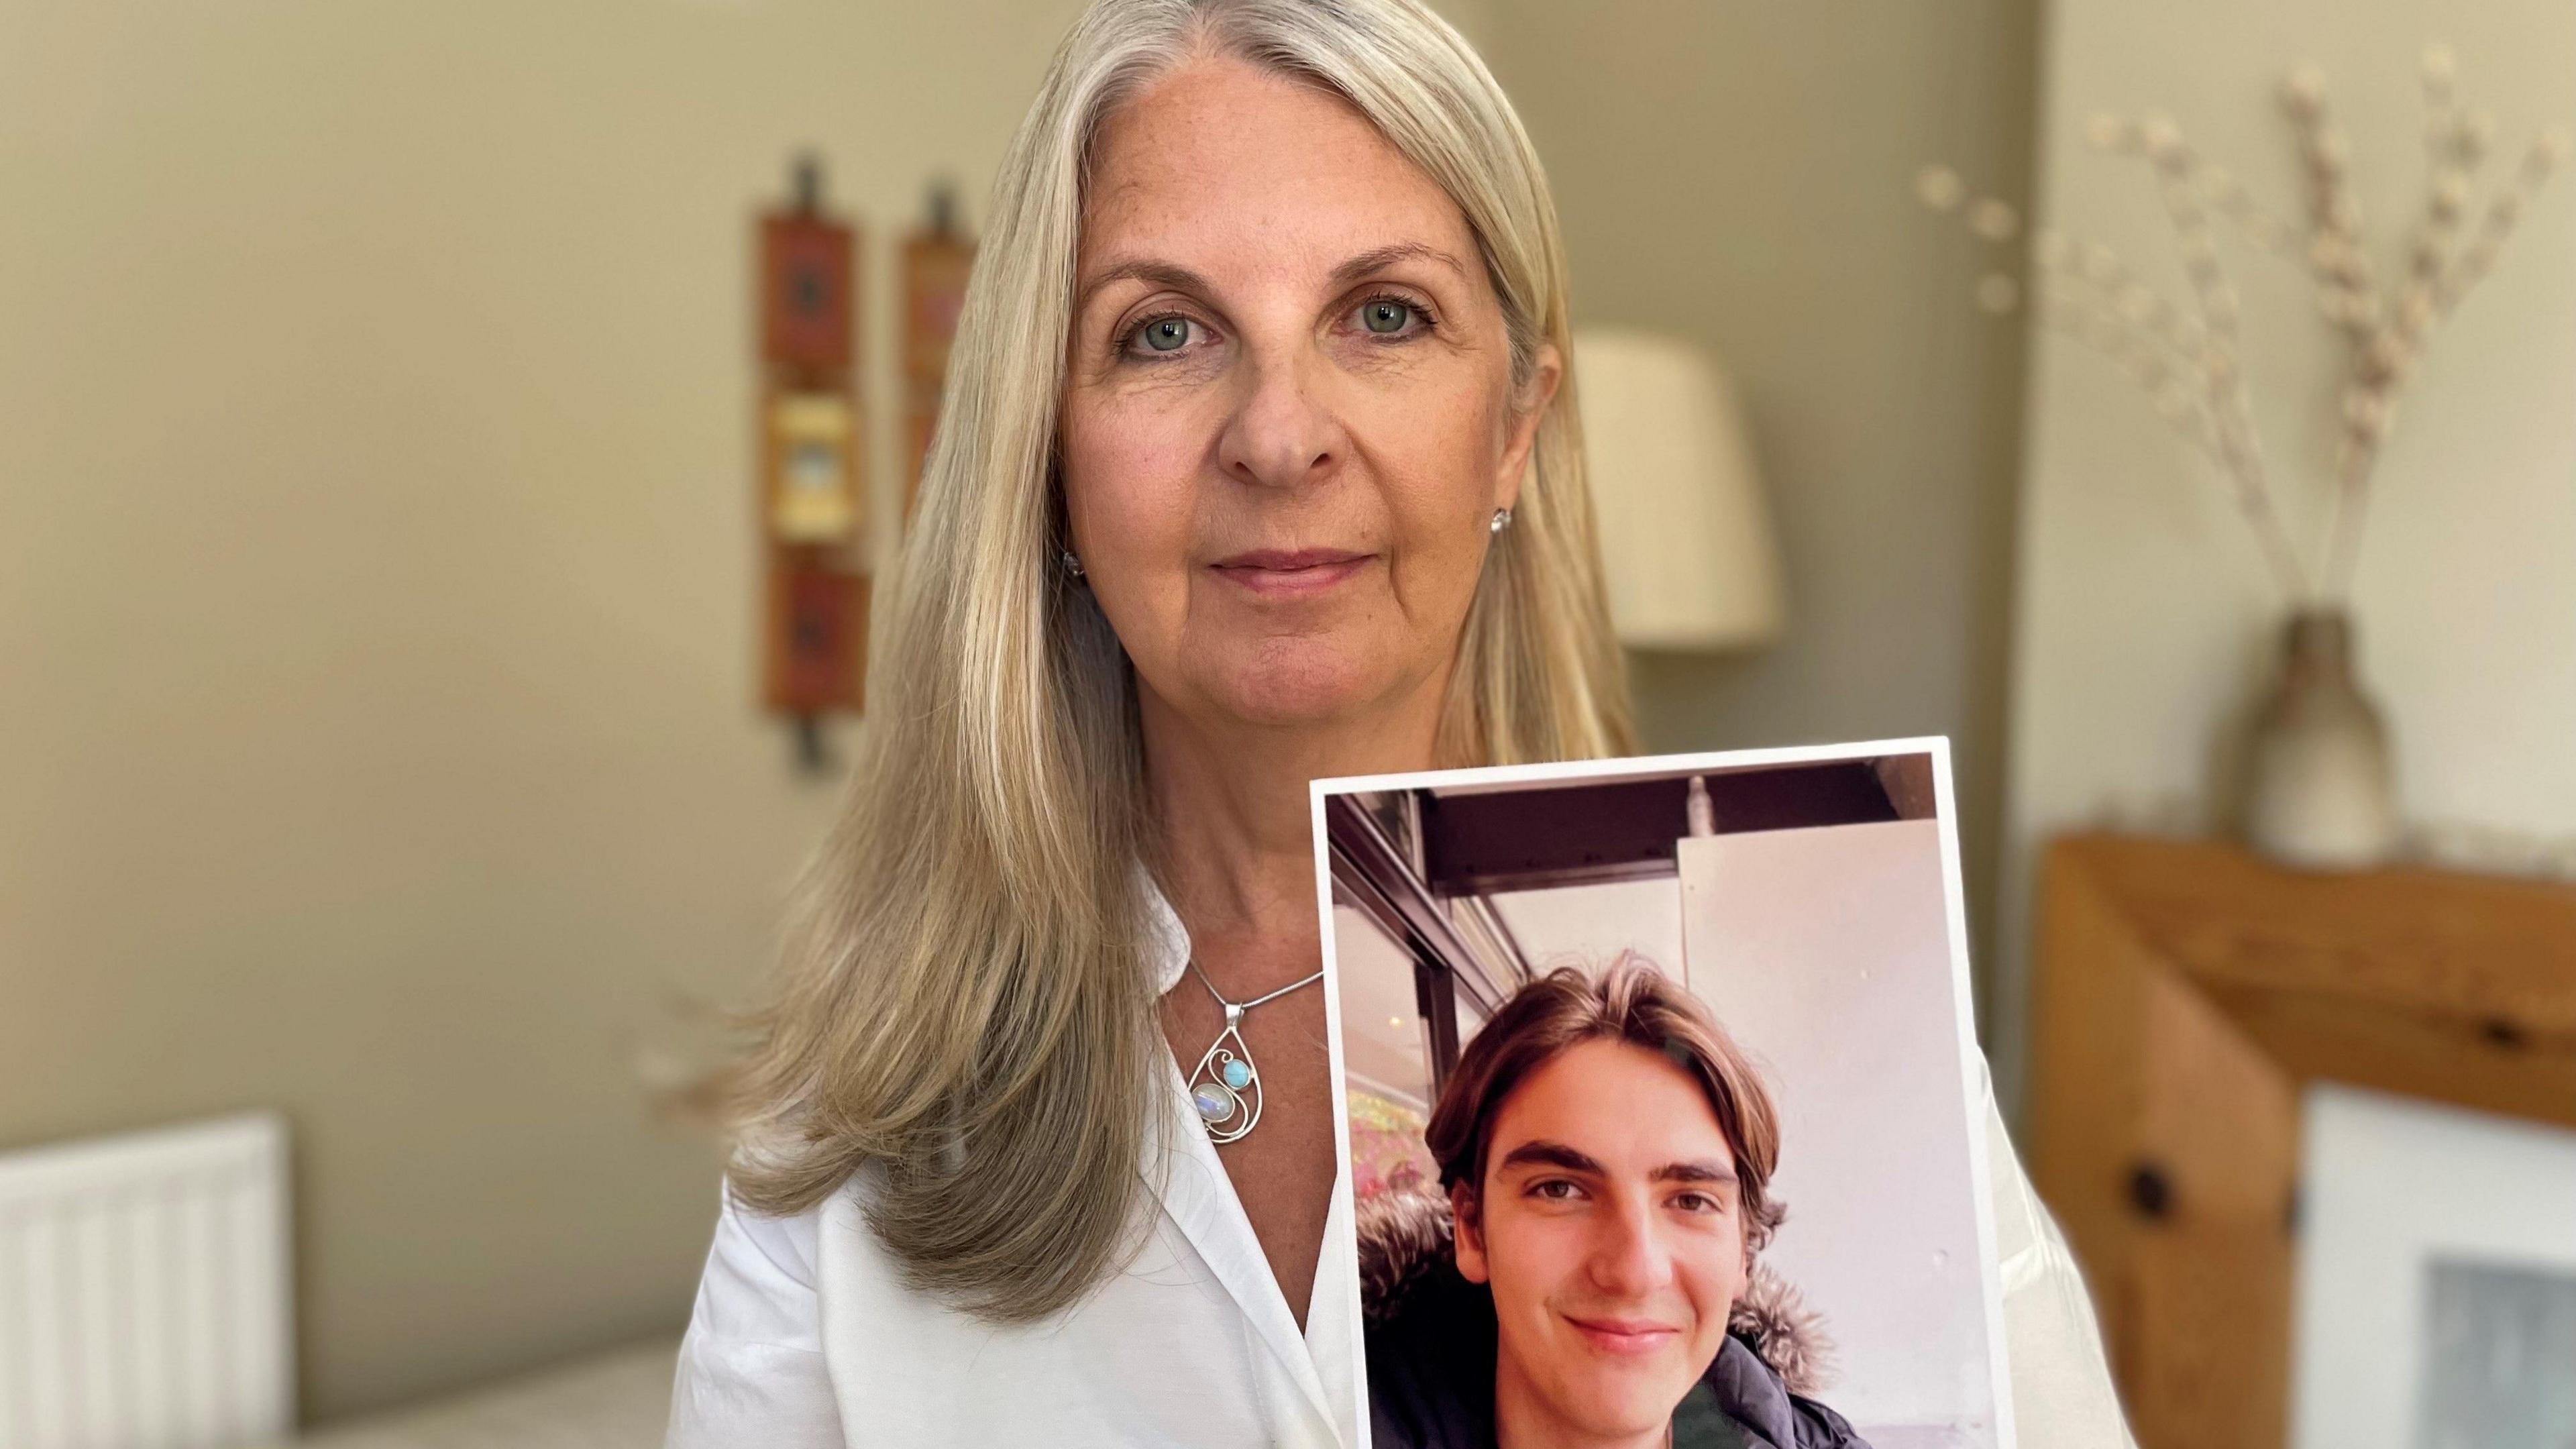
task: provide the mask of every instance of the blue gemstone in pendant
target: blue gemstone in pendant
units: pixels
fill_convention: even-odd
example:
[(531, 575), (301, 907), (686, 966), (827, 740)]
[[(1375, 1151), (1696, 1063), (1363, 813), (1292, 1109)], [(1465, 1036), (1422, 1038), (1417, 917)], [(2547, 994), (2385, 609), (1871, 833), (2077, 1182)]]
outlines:
[(1192, 1103), (1205, 1122), (1212, 1123), (1221, 1122), (1234, 1114), (1237, 1105), (1233, 1093), (1224, 1086), (1214, 1083), (1200, 1083), (1192, 1089)]
[(1227, 1086), (1239, 1091), (1249, 1086), (1253, 1078), (1253, 1073), (1248, 1063), (1239, 1059), (1231, 1059), (1222, 1064), (1221, 1074)]

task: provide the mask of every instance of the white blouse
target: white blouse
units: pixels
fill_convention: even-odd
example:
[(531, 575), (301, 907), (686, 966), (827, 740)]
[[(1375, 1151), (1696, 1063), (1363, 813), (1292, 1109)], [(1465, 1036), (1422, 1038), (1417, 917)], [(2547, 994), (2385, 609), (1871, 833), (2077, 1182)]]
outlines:
[[(1359, 1443), (1359, 1321), (1354, 1230), (1340, 1190), (1327, 1216), (1306, 1327), (1301, 1334), (1174, 1064), (1168, 1057), (1163, 1105), (1173, 1128), (1140, 1166), (1156, 1197), (1152, 1230), (1137, 1258), (1072, 1309), (1035, 1325), (995, 1326), (909, 1288), (862, 1218), (867, 1173), (800, 1215), (763, 1218), (722, 1192), (715, 1234), (679, 1359), (666, 1449), (870, 1449), (1026, 1439), (1062, 1446), (1284, 1446), (1288, 1449), (1346, 1449)], [(2018, 1440), (2033, 1449), (2128, 1449), (2131, 1444), (2110, 1386), (2091, 1305), (2071, 1257), (2014, 1156), (1989, 1092), (1987, 1109)], [(1150, 894), (1159, 991), (1175, 985), (1189, 960), (1186, 931), (1159, 894)]]

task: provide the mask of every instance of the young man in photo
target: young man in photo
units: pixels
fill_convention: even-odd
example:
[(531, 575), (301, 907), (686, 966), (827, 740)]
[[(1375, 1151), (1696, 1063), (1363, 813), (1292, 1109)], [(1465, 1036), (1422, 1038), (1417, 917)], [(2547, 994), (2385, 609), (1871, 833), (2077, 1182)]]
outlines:
[(1563, 969), (1520, 990), (1466, 1046), (1425, 1132), (1449, 1199), (1394, 1193), (1363, 1205), (1361, 1222), (1373, 1436), (1384, 1449), (1868, 1449), (1843, 1419), (1811, 1398), (1820, 1347), (1813, 1323), (1755, 1262), (1783, 1213), (1766, 1191), (1780, 1152), (1777, 1113), (1751, 1065), (1699, 1001), (1647, 963), (1625, 955), (1597, 977)]

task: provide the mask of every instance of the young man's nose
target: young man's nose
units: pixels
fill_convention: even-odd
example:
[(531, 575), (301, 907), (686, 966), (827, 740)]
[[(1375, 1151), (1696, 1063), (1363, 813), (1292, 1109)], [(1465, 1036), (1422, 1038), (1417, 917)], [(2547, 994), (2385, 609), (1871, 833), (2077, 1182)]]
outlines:
[(1606, 1292), (1633, 1297), (1658, 1290), (1673, 1282), (1671, 1254), (1660, 1232), (1648, 1203), (1623, 1204), (1598, 1218), (1587, 1266), (1594, 1283)]

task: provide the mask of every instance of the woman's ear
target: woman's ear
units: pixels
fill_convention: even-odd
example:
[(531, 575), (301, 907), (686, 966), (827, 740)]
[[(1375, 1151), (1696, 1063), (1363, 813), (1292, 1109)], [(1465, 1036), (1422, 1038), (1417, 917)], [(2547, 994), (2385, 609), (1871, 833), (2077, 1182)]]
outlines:
[(1513, 401), (1513, 409), (1496, 483), (1495, 508), (1515, 508), (1537, 431), (1562, 381), (1563, 363), (1555, 344), (1542, 342), (1539, 347), (1530, 378)]
[(1476, 1214), (1476, 1199), (1473, 1190), (1464, 1183), (1456, 1183), (1450, 1188), (1450, 1200), (1453, 1219), (1453, 1254), (1458, 1272), (1470, 1282), (1483, 1283), (1489, 1279), (1480, 1224)]

